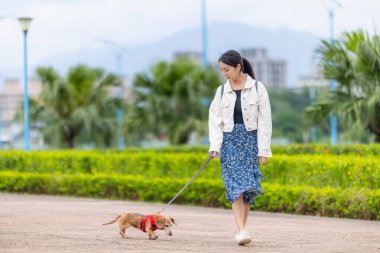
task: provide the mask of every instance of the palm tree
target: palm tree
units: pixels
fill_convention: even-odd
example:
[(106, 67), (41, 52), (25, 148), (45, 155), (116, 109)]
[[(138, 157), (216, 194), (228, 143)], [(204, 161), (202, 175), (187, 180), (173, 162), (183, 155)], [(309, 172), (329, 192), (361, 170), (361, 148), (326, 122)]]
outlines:
[(128, 118), (130, 121), (128, 125), (128, 131), (133, 133), (136, 141), (149, 137), (160, 138), (164, 138), (168, 135), (171, 144), (185, 144), (189, 140), (190, 134), (195, 132), (199, 137), (207, 133), (208, 105), (214, 93), (216, 88), (220, 83), (220, 79), (218, 74), (214, 69), (210, 68), (204, 69), (196, 63), (186, 58), (179, 58), (173, 62), (161, 62), (152, 67), (148, 73), (141, 73), (136, 76), (134, 83), (134, 91), (135, 103), (128, 109), (129, 113)]
[(76, 139), (80, 138), (83, 142), (109, 146), (113, 143), (116, 123), (115, 117), (117, 107), (121, 105), (121, 101), (109, 95), (110, 88), (118, 86), (122, 83), (114, 74), (106, 74), (103, 70), (96, 68), (92, 68), (82, 65), (78, 65), (68, 71), (67, 77), (64, 79), (51, 67), (37, 69), (37, 74), (42, 82), (42, 89), (39, 97), (35, 99), (31, 99), (31, 117), (32, 123), (42, 125), (41, 130), (46, 142), (58, 146), (65, 144), (65, 147), (74, 148)]
[(336, 90), (319, 99), (315, 105), (308, 108), (306, 112), (317, 123), (321, 122), (331, 111), (336, 111), (339, 117), (348, 125), (358, 129), (365, 128), (375, 135), (375, 141), (380, 143), (380, 36), (371, 36), (366, 32), (362, 30), (344, 33), (340, 39), (332, 42), (323, 41), (321, 46), (316, 50), (317, 54), (320, 58), (320, 63), (323, 69), (325, 77), (329, 79), (335, 79), (338, 83)]

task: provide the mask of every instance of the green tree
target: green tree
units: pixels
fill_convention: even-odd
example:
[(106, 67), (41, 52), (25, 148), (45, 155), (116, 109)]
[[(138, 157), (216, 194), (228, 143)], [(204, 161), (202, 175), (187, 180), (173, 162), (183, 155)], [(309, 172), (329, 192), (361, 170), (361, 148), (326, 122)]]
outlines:
[(74, 148), (76, 140), (80, 139), (83, 143), (110, 146), (114, 142), (116, 122), (116, 111), (118, 106), (122, 106), (119, 100), (109, 95), (111, 89), (122, 84), (114, 74), (106, 74), (103, 70), (96, 68), (90, 68), (84, 65), (79, 65), (68, 70), (66, 78), (62, 78), (52, 67), (39, 67), (36, 72), (42, 83), (42, 89), (40, 95), (35, 99), (31, 99), (30, 103), (31, 107), (30, 111), (32, 124), (39, 126), (47, 143), (58, 147), (65, 146), (69, 148)]
[(362, 131), (367, 128), (371, 133), (375, 135), (375, 141), (380, 143), (380, 37), (377, 35), (371, 36), (366, 32), (362, 30), (357, 31), (344, 33), (341, 38), (332, 42), (323, 41), (316, 52), (326, 78), (336, 80), (338, 84), (336, 90), (328, 93), (328, 95), (320, 96), (316, 104), (307, 108), (306, 113), (315, 123), (319, 123), (324, 119), (329, 116), (330, 112), (335, 111), (344, 125), (352, 127), (358, 131)]
[(140, 73), (135, 78), (133, 95), (135, 103), (129, 105), (128, 113), (127, 132), (130, 141), (135, 143), (144, 139), (152, 137), (157, 139), (168, 137), (172, 144), (185, 144), (189, 140), (190, 134), (194, 132), (199, 136), (206, 134), (208, 129), (208, 107), (217, 87), (221, 82), (218, 73), (212, 68), (203, 68), (196, 63), (186, 58), (179, 58), (172, 62), (160, 62), (152, 67), (148, 73)]
[(305, 120), (303, 113), (306, 107), (310, 104), (308, 92), (307, 88), (299, 89), (274, 89), (268, 88), (269, 95), (271, 104), (272, 113), (273, 133), (273, 137), (276, 138), (282, 137), (287, 139), (291, 142), (296, 142), (298, 143), (303, 142), (303, 133), (306, 125)]

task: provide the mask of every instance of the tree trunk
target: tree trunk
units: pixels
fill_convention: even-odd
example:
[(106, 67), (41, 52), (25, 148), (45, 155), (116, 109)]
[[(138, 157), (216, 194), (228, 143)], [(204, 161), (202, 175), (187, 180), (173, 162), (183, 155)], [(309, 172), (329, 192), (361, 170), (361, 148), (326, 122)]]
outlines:
[(68, 140), (68, 146), (70, 149), (74, 149), (75, 145), (74, 144), (74, 138), (70, 138), (72, 139)]
[(78, 134), (80, 131), (81, 130), (74, 128), (76, 127), (70, 127), (67, 131), (63, 133), (64, 138), (64, 142), (65, 142), (68, 148), (73, 149), (74, 149), (75, 145), (75, 139)]
[(380, 124), (380, 119), (378, 119), (375, 124), (371, 123), (368, 124), (368, 128), (370, 132), (372, 132), (375, 136), (375, 141), (376, 143), (380, 143), (380, 129), (376, 123), (379, 122)]
[(74, 149), (75, 146), (74, 142), (75, 138), (75, 134), (74, 136), (71, 132), (71, 130), (66, 139), (67, 147), (71, 149)]
[(179, 145), (183, 145), (187, 144), (187, 143), (189, 139), (189, 133), (184, 133), (180, 135), (178, 142)]
[(376, 143), (380, 143), (380, 133), (375, 133), (375, 141)]

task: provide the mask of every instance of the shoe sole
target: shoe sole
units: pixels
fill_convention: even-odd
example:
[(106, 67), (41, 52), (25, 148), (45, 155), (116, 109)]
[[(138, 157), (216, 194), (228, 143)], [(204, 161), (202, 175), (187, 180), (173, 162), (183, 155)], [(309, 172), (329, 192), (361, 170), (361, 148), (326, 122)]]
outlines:
[(245, 238), (247, 239), (243, 239), (238, 242), (239, 245), (243, 245), (247, 244), (251, 242), (251, 239), (249, 238)]

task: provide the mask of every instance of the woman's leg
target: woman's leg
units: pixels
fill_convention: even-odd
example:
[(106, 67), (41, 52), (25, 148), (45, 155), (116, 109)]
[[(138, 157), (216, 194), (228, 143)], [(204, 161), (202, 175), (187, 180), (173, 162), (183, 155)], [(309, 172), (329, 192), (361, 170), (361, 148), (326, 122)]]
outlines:
[(245, 226), (245, 221), (244, 223), (245, 217), (245, 207), (246, 209), (243, 199), (243, 195), (241, 194), (232, 204), (232, 208), (235, 220), (237, 227), (237, 232), (244, 230)]
[(247, 220), (250, 210), (250, 204), (244, 203), (244, 228), (246, 225)]

